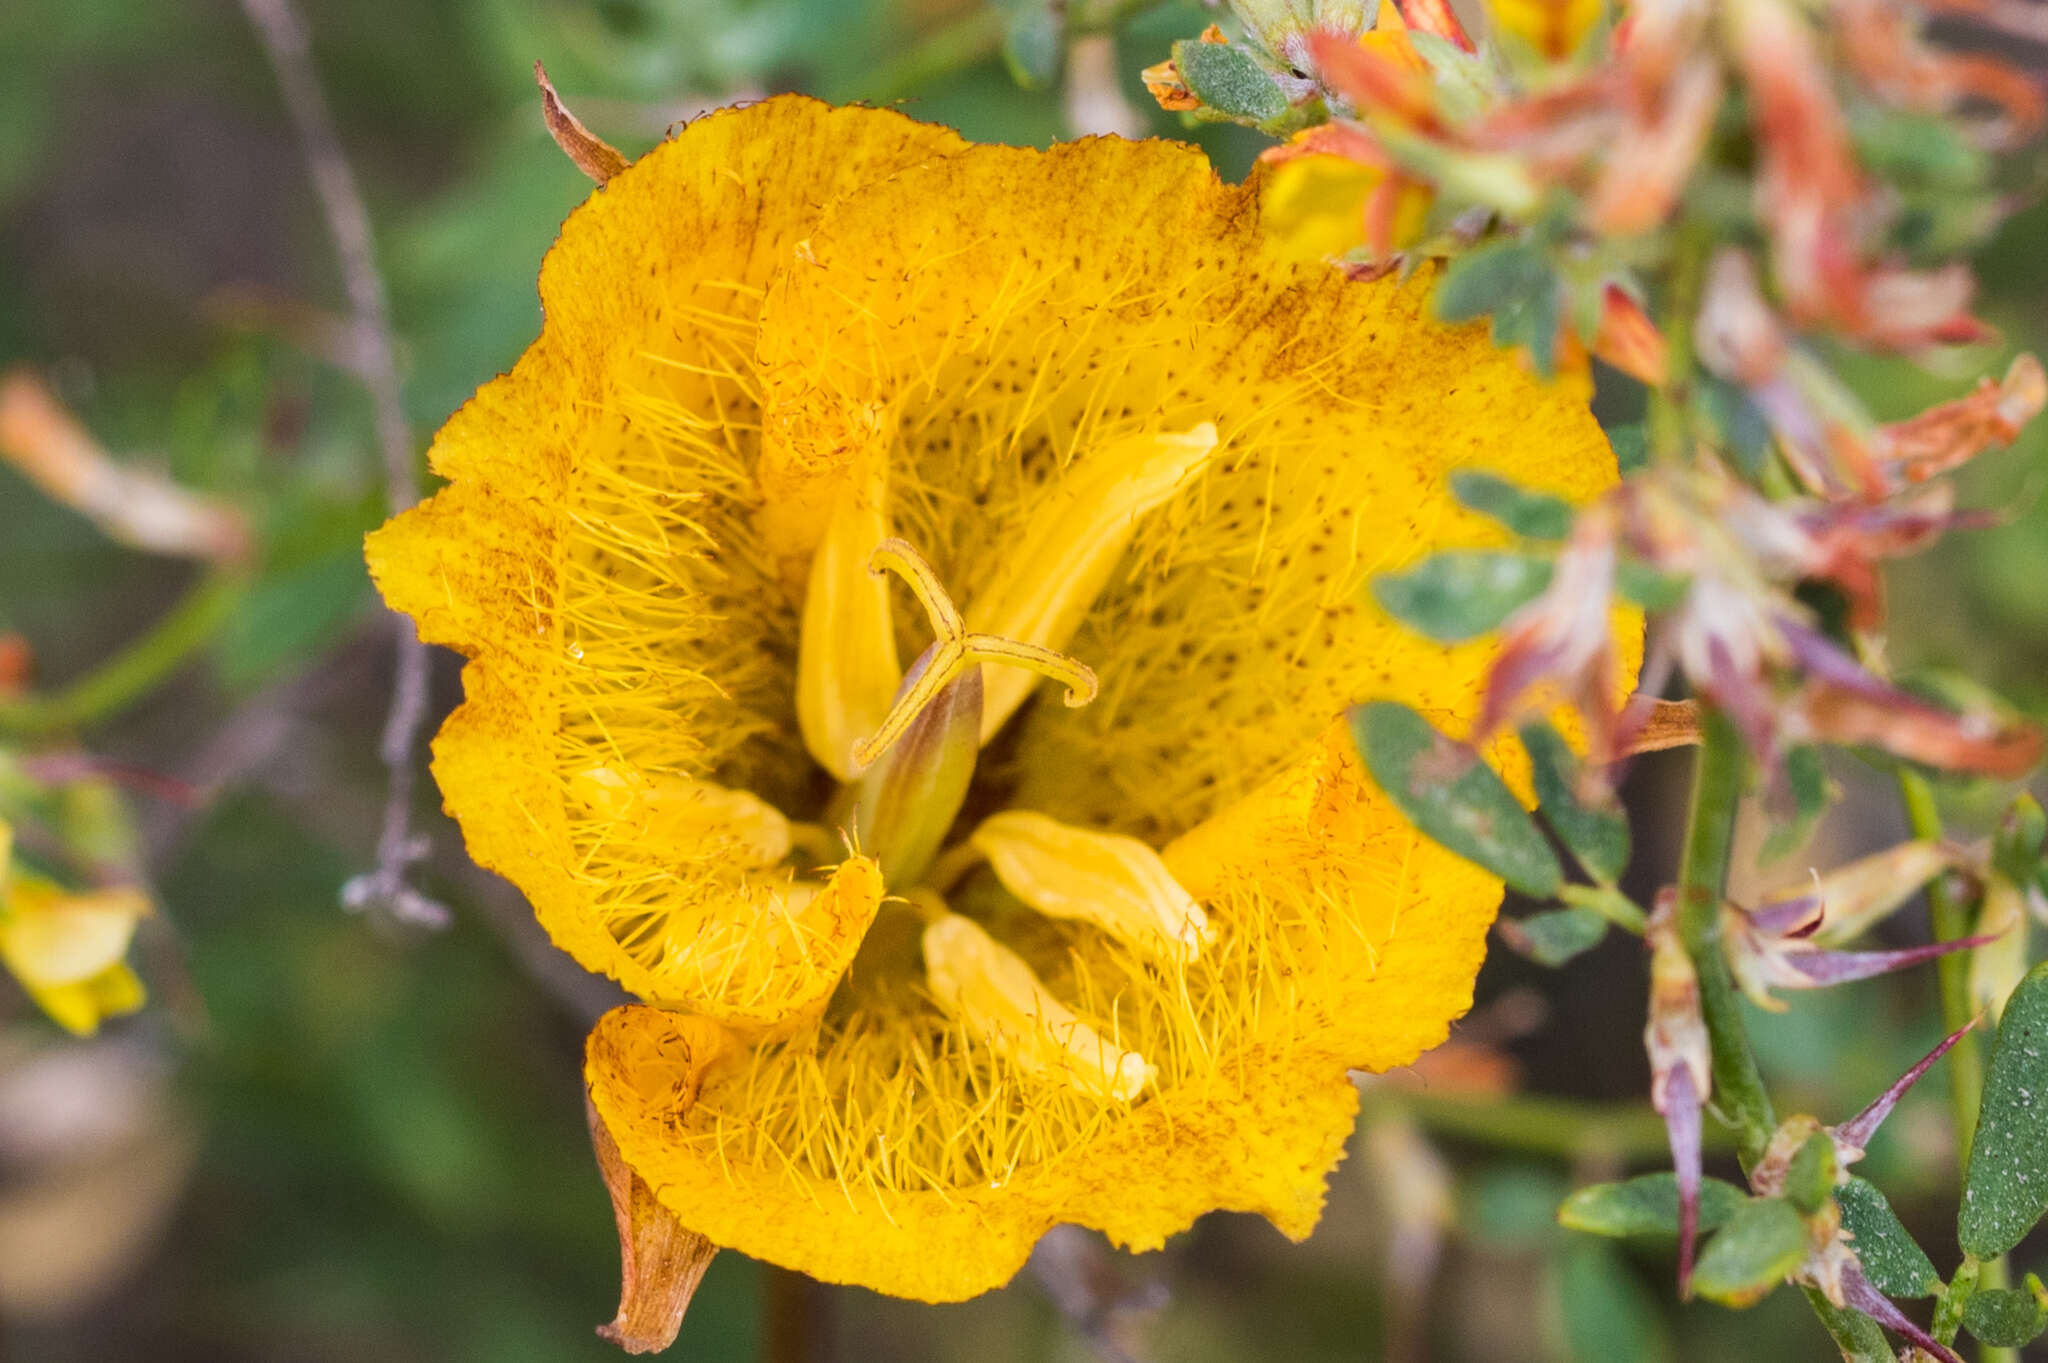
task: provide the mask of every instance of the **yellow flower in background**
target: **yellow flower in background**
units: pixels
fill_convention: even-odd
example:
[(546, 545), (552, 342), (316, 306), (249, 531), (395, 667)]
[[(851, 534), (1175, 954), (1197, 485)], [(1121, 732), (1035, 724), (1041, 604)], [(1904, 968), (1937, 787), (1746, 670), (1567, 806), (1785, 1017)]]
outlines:
[(52, 1018), (77, 1035), (93, 1034), (104, 1019), (140, 1009), (145, 999), (143, 983), (124, 959), (139, 920), (151, 910), (147, 897), (138, 890), (123, 888), (76, 893), (12, 865), (12, 829), (0, 820), (0, 960), (30, 996)]
[(1499, 532), (1449, 498), (1446, 475), (1475, 465), (1580, 500), (1613, 483), (1615, 467), (1576, 387), (1536, 384), (1478, 330), (1427, 322), (1426, 280), (1362, 285), (1282, 258), (1262, 235), (1255, 190), (1221, 184), (1193, 147), (1099, 139), (1042, 152), (976, 145), (894, 114), (784, 98), (704, 118), (609, 182), (569, 222), (540, 274), (548, 324), (536, 345), (443, 428), (432, 458), (451, 486), (372, 537), (369, 559), (387, 600), (468, 658), (464, 703), (436, 740), (436, 774), (475, 858), (519, 884), (560, 946), (646, 1000), (601, 1019), (588, 1044), (589, 1094), (621, 1156), (683, 1224), (715, 1242), (822, 1278), (930, 1300), (961, 1299), (1007, 1281), (1047, 1227), (1077, 1221), (1146, 1249), (1214, 1207), (1260, 1212), (1294, 1237), (1311, 1230), (1356, 1108), (1348, 1070), (1408, 1064), (1466, 1009), (1500, 884), (1418, 836), (1364, 777), (1339, 717), (1364, 695), (1400, 697), (1452, 728), (1475, 712), (1489, 650), (1428, 645), (1365, 603), (1366, 577)]

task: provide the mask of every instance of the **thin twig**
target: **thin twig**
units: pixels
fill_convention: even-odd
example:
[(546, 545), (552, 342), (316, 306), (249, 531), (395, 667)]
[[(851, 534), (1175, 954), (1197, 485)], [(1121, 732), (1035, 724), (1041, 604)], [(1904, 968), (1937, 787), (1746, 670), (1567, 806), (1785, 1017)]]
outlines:
[[(375, 263), (371, 221), (337, 132), (332, 113), (311, 61), (305, 27), (290, 0), (242, 0), (243, 9), (263, 42), (301, 144), (337, 254), (358, 337), (359, 377), (371, 400), (374, 425), (383, 460), (387, 509), (394, 516), (421, 499), (412, 434), (405, 414), (386, 290)], [(374, 872), (355, 878), (343, 890), (344, 903), (353, 908), (379, 906), (401, 919), (438, 927), (447, 923), (447, 910), (409, 885), (407, 871), (427, 850), (410, 829), (417, 749), (427, 713), (428, 653), (410, 619), (393, 613), (396, 660), (392, 699), (379, 747), (389, 783)]]

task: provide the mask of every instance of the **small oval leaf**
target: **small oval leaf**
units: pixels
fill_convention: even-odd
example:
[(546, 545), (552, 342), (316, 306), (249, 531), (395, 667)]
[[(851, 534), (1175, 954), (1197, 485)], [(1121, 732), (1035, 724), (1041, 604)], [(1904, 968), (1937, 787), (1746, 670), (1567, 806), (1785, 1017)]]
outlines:
[[(1610, 1237), (1647, 1236), (1675, 1239), (1679, 1229), (1676, 1175), (1666, 1172), (1580, 1188), (1565, 1200), (1558, 1213), (1559, 1223), (1567, 1228)], [(1718, 1229), (1746, 1199), (1741, 1190), (1723, 1180), (1704, 1178), (1700, 1187), (1699, 1230), (1703, 1233)]]
[(1533, 540), (1562, 541), (1569, 536), (1575, 513), (1570, 504), (1551, 494), (1525, 489), (1492, 473), (1464, 469), (1449, 476), (1452, 493), (1463, 506), (1500, 522), (1516, 535)]
[(1461, 642), (1496, 630), (1513, 613), (1548, 587), (1552, 571), (1549, 562), (1520, 554), (1494, 551), (1447, 551), (1427, 557), (1405, 573), (1381, 574), (1371, 582), (1375, 597), (1387, 611), (1421, 633), (1442, 642)]
[(2048, 1211), (2048, 962), (2031, 970), (2008, 998), (1987, 1072), (1958, 1221), (1958, 1237), (1963, 1250), (1980, 1259), (1991, 1259), (2012, 1249)]
[(1534, 722), (1521, 729), (1521, 738), (1532, 763), (1533, 783), (1543, 818), (1589, 874), (1603, 885), (1614, 885), (1628, 865), (1631, 849), (1630, 829), (1624, 812), (1611, 795), (1603, 801), (1588, 800), (1580, 795), (1577, 760), (1560, 734), (1547, 723)]
[(1611, 1363), (1615, 1360), (1629, 1360), (1633, 1363), (1665, 1363), (1673, 1352), (1658, 1304), (1614, 1248), (1596, 1241), (1578, 1240), (1566, 1248), (1556, 1269), (1554, 1304), (1570, 1363)]
[(1942, 1284), (1933, 1263), (1904, 1227), (1880, 1190), (1863, 1178), (1853, 1177), (1834, 1191), (1844, 1227), (1853, 1237), (1852, 1247), (1872, 1284), (1888, 1297), (1912, 1299), (1933, 1296)]
[(2044, 1301), (2040, 1280), (2030, 1274), (2025, 1289), (1982, 1289), (1971, 1296), (1964, 1309), (1963, 1323), (1973, 1336), (1984, 1344), (1998, 1348), (2020, 1348), (2030, 1343), (2048, 1329), (2048, 1301)]
[(1445, 737), (1417, 712), (1399, 703), (1381, 701), (1358, 706), (1349, 715), (1354, 739), (1369, 771), (1395, 805), (1430, 839), (1494, 874), (1519, 891), (1536, 898), (1553, 897), (1563, 882), (1562, 868), (1552, 850), (1511, 791), (1471, 748)]
[(1255, 124), (1278, 118), (1289, 112), (1289, 101), (1270, 75), (1247, 51), (1237, 45), (1189, 40), (1173, 44), (1173, 59), (1183, 82), (1202, 104), (1216, 113)]
[(1750, 1200), (1739, 1206), (1704, 1248), (1691, 1281), (1695, 1293), (1730, 1307), (1746, 1307), (1765, 1296), (1799, 1266), (1806, 1254), (1808, 1240), (1805, 1222), (1790, 1202), (1775, 1198)]
[(1580, 906), (1535, 913), (1519, 919), (1502, 918), (1496, 922), (1496, 930), (1510, 948), (1538, 964), (1551, 967), (1561, 966), (1602, 942), (1610, 925), (1608, 918), (1591, 909)]

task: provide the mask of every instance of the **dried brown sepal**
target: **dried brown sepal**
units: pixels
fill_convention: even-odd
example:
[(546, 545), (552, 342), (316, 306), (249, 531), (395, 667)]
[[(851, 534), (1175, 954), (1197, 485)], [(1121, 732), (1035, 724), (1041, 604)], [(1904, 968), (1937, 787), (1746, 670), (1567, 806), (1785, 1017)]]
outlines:
[(708, 1239), (685, 1227), (658, 1200), (650, 1187), (626, 1164), (595, 1107), (586, 1096), (586, 1113), (597, 1159), (613, 1205), (621, 1249), (621, 1298), (615, 1320), (596, 1329), (599, 1336), (633, 1354), (659, 1353), (675, 1342), (685, 1311), (718, 1247)]
[(1140, 75), (1148, 91), (1162, 109), (1172, 112), (1192, 111), (1201, 107), (1201, 102), (1186, 85), (1175, 62), (1169, 59), (1145, 68)]
[(2024, 352), (2013, 360), (2001, 382), (1982, 379), (1973, 394), (1934, 406), (1914, 417), (1880, 427), (1872, 441), (1872, 454), (1896, 486), (1921, 482), (1959, 466), (1986, 449), (2008, 446), (2048, 402), (2048, 375), (2037, 358)]
[(548, 78), (543, 64), (537, 60), (534, 64), (535, 77), (542, 94), (544, 119), (550, 135), (563, 152), (592, 180), (601, 185), (626, 168), (629, 162), (623, 154), (587, 129), (565, 106)]
[(1623, 729), (1618, 755), (1626, 757), (1700, 744), (1701, 739), (1701, 717), (1697, 701), (1650, 700), (1640, 718), (1635, 717), (1642, 698), (1638, 695), (1624, 712)]
[(244, 558), (252, 547), (252, 534), (240, 509), (181, 487), (153, 471), (126, 466), (112, 458), (60, 402), (40, 378), (25, 368), (0, 376), (0, 455), (47, 495), (89, 518), (110, 539), (148, 552), (229, 563)]
[(1818, 740), (1842, 746), (1870, 745), (1908, 759), (1947, 770), (1966, 771), (2004, 780), (2027, 775), (2040, 761), (2048, 741), (2039, 727), (2024, 721), (2001, 721), (1978, 715), (1957, 716), (1898, 693), (1887, 697), (1823, 683), (1810, 687), (1801, 707), (1808, 731)]

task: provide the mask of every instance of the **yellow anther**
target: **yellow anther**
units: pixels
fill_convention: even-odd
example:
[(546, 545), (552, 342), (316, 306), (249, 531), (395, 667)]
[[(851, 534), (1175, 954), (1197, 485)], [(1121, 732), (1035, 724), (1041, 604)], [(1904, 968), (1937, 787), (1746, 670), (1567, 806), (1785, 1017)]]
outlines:
[[(1203, 468), (1219, 446), (1218, 430), (1206, 421), (1185, 432), (1136, 434), (1085, 454), (1033, 514), (1015, 545), (1006, 550), (1003, 568), (967, 611), (974, 629), (1045, 650), (1063, 650), (1104, 588), (1134, 537), (1139, 521)], [(1032, 678), (1013, 672), (988, 679), (981, 733), (985, 744), (1031, 693)]]
[(1202, 908), (1172, 875), (1157, 852), (1137, 838), (1076, 828), (1035, 812), (1012, 809), (983, 820), (970, 839), (1007, 889), (1042, 914), (1091, 923), (1134, 949), (1173, 960), (1192, 960), (1215, 935)]
[(618, 825), (637, 840), (689, 847), (715, 842), (726, 842), (734, 859), (744, 866), (769, 866), (781, 862), (792, 848), (792, 831), (781, 812), (749, 792), (673, 774), (648, 775), (609, 766), (591, 766), (570, 776), (569, 794), (594, 815)]
[(849, 495), (835, 511), (812, 560), (799, 637), (797, 710), (800, 732), (814, 759), (841, 780), (849, 780), (858, 771), (851, 754), (857, 739), (872, 732), (888, 712), (901, 675), (887, 585), (870, 572), (870, 558), (888, 537), (879, 488)]
[(1139, 1054), (1114, 1045), (1049, 994), (1028, 964), (967, 917), (946, 913), (930, 921), (923, 934), (923, 948), (932, 997), (947, 1014), (962, 1022), (968, 1031), (1029, 1074), (1061, 1079), (1088, 1095), (1119, 1102), (1133, 1101), (1154, 1078), (1157, 1070)]
[(868, 738), (852, 746), (856, 770), (867, 767), (888, 750), (947, 687), (968, 669), (988, 662), (1053, 678), (1065, 684), (1068, 706), (1086, 705), (1098, 693), (1094, 672), (1077, 660), (1047, 648), (985, 632), (966, 632), (963, 619), (930, 565), (908, 542), (894, 538), (881, 542), (870, 559), (874, 573), (895, 572), (905, 580), (926, 610), (937, 640), (913, 666), (885, 716)]

